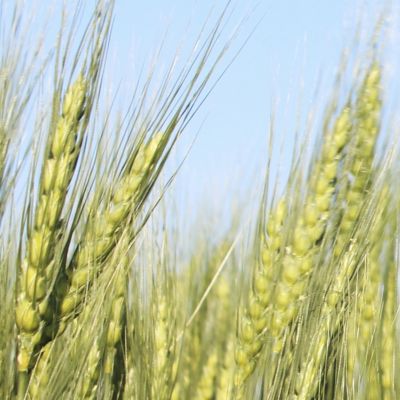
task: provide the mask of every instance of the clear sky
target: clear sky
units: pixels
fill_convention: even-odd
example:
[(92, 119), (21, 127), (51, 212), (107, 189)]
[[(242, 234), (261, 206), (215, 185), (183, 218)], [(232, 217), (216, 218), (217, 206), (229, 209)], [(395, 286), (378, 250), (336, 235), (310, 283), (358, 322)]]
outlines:
[[(262, 168), (267, 158), (267, 136), (272, 112), (275, 117), (276, 135), (281, 139), (283, 152), (291, 147), (300, 115), (304, 116), (313, 108), (323, 108), (323, 101), (330, 95), (323, 92), (330, 90), (343, 48), (351, 45), (356, 27), (361, 19), (366, 30), (370, 35), (377, 14), (387, 2), (378, 0), (274, 0), (237, 0), (232, 2), (232, 15), (223, 31), (221, 43), (228, 39), (239, 22), (246, 17), (238, 38), (234, 40), (226, 61), (234, 55), (250, 33), (255, 30), (236, 59), (208, 98), (193, 123), (188, 128), (187, 137), (190, 141), (198, 131), (198, 137), (177, 179), (176, 192), (179, 196), (211, 202), (231, 201), (238, 191), (253, 187), (263, 176)], [(216, 16), (226, 2), (222, 0), (116, 0), (115, 17), (106, 80), (115, 84), (129, 82), (134, 83), (138, 76), (138, 72), (149, 60), (164, 40), (164, 50), (160, 68), (166, 67), (171, 61), (178, 47), (189, 50), (208, 15)], [(62, 0), (51, 1), (37, 3), (44, 8), (49, 4), (56, 8), (63, 4)], [(177, 159), (181, 156), (188, 143), (184, 141)], [(280, 152), (278, 145), (274, 153)]]
[[(196, 120), (189, 128), (192, 134), (200, 128), (200, 134), (178, 179), (178, 192), (187, 191), (189, 197), (201, 196), (209, 201), (224, 195), (226, 189), (231, 195), (242, 186), (240, 182), (248, 182), (262, 175), (261, 168), (266, 158), (266, 143), (271, 111), (275, 109), (277, 134), (290, 146), (296, 126), (299, 103), (305, 112), (314, 107), (315, 91), (320, 80), (331, 83), (344, 45), (349, 46), (361, 14), (369, 32), (372, 27), (369, 23), (383, 6), (384, 1), (316, 0), (243, 1), (234, 2), (234, 12), (230, 23), (223, 32), (227, 39), (241, 17), (248, 15), (241, 34), (232, 47), (231, 56), (249, 32), (259, 23), (252, 36), (204, 105)], [(135, 65), (148, 58), (168, 29), (166, 48), (171, 55), (182, 41), (189, 45), (215, 4), (219, 10), (224, 1), (204, 0), (155, 0), (141, 1), (117, 0), (114, 33), (112, 45), (115, 58), (120, 54)]]

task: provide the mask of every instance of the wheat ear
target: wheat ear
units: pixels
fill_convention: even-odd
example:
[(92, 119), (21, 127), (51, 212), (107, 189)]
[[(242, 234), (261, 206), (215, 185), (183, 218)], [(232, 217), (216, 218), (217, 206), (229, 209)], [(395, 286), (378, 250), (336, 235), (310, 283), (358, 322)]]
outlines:
[(359, 218), (363, 202), (363, 198), (368, 188), (371, 176), (371, 169), (376, 141), (378, 136), (380, 125), (381, 103), (380, 97), (381, 83), (381, 72), (380, 65), (374, 61), (368, 70), (362, 86), (358, 93), (352, 133), (353, 135), (353, 142), (350, 150), (348, 154), (348, 159), (346, 165), (346, 172), (352, 176), (353, 180), (347, 184), (347, 186), (341, 196), (345, 204), (343, 210), (343, 214), (339, 226), (334, 250), (334, 254), (338, 257), (348, 244), (357, 219)]
[(71, 180), (80, 148), (80, 141), (78, 137), (79, 124), (85, 111), (85, 100), (87, 89), (87, 82), (81, 74), (74, 84), (70, 86), (64, 98), (61, 115), (57, 120), (54, 131), (50, 137), (50, 142), (42, 173), (39, 198), (32, 230), (28, 235), (27, 256), (22, 263), (21, 269), (19, 295), (17, 299), (16, 314), (16, 321), (19, 332), (18, 337), (18, 345), (17, 368), (24, 375), (32, 365), (32, 357), (35, 346), (40, 342), (45, 320), (50, 312), (48, 298), (54, 266), (54, 246), (61, 214), (69, 184)]
[(317, 330), (314, 335), (310, 340), (312, 344), (309, 349), (306, 360), (301, 365), (296, 379), (294, 400), (307, 400), (311, 399), (318, 387), (318, 377), (322, 364), (325, 359), (328, 345), (330, 339), (336, 330), (338, 321), (338, 308), (340, 305), (350, 278), (352, 276), (356, 263), (355, 244), (354, 247), (350, 247), (341, 259), (337, 273), (334, 277), (326, 294), (319, 319), (320, 322)]
[(234, 382), (236, 397), (240, 398), (244, 396), (245, 383), (255, 369), (257, 361), (263, 346), (264, 340), (263, 336), (268, 326), (269, 313), (275, 272), (275, 266), (282, 244), (282, 229), (284, 220), (286, 216), (286, 203), (282, 199), (270, 215), (267, 225), (267, 231), (268, 237), (262, 241), (261, 256), (261, 265), (256, 270), (254, 274), (253, 283), (249, 297), (249, 301), (248, 308), (245, 309), (239, 323), (239, 327), (235, 352), (235, 357), (236, 367), (235, 371)]
[[(353, 308), (349, 316), (349, 331), (346, 337), (346, 346), (348, 350), (347, 359), (347, 372), (349, 388), (354, 388), (354, 383), (360, 382), (363, 377), (365, 378), (364, 386), (373, 398), (373, 391), (377, 392), (378, 383), (376, 378), (374, 362), (377, 356), (374, 352), (377, 337), (376, 333), (381, 315), (380, 316), (382, 298), (381, 297), (380, 289), (382, 278), (382, 266), (380, 260), (380, 256), (384, 246), (384, 241), (383, 236), (387, 219), (387, 209), (389, 197), (389, 191), (386, 185), (382, 191), (378, 204), (379, 208), (379, 212), (368, 234), (368, 240), (371, 246), (367, 250), (367, 261), (364, 268), (359, 270), (357, 276), (359, 279), (354, 283), (356, 286), (353, 290)], [(356, 369), (360, 376), (357, 378)]]
[(135, 211), (138, 198), (154, 165), (155, 155), (159, 149), (159, 145), (163, 138), (163, 134), (159, 133), (152, 137), (147, 144), (142, 146), (128, 172), (117, 184), (109, 205), (103, 213), (95, 218), (91, 218), (86, 234), (78, 247), (72, 262), (72, 267), (62, 279), (65, 279), (66, 290), (61, 293), (59, 315), (61, 322), (59, 331), (63, 332), (69, 321), (74, 318), (81, 308), (85, 293), (101, 270), (101, 265), (104, 264), (104, 260), (112, 251), (119, 239), (124, 222), (127, 222), (131, 214)]
[[(358, 271), (363, 271), (365, 263), (368, 263), (368, 243), (362, 243), (366, 236), (364, 230), (360, 228), (356, 233), (345, 253), (344, 252), (334, 265), (323, 295), (320, 299), (321, 304), (318, 319), (318, 328), (313, 334), (309, 341), (313, 344), (309, 347), (306, 358), (301, 364), (297, 375), (295, 387), (295, 398), (298, 400), (308, 400), (314, 397), (317, 390), (320, 376), (324, 363), (327, 359), (330, 346), (331, 340), (341, 327), (345, 314), (350, 302), (355, 276)], [(375, 226), (381, 215), (377, 214), (371, 216), (366, 212), (363, 228), (369, 229)], [(375, 210), (381, 197), (376, 196), (367, 200), (368, 210)], [(373, 193), (385, 192), (380, 187), (376, 186)]]
[(297, 221), (294, 231), (291, 246), (286, 248), (286, 252), (282, 261), (282, 271), (274, 292), (275, 296), (271, 326), (271, 333), (275, 338), (274, 352), (281, 352), (284, 334), (286, 329), (299, 312), (299, 301), (304, 295), (310, 275), (314, 267), (316, 255), (320, 246), (321, 239), (326, 229), (333, 196), (335, 192), (336, 179), (338, 172), (338, 166), (343, 154), (343, 150), (348, 142), (351, 125), (349, 108), (345, 107), (338, 116), (330, 133), (325, 138), (322, 150), (322, 157), (315, 174), (311, 179), (314, 184), (310, 191), (304, 207), (304, 212)]

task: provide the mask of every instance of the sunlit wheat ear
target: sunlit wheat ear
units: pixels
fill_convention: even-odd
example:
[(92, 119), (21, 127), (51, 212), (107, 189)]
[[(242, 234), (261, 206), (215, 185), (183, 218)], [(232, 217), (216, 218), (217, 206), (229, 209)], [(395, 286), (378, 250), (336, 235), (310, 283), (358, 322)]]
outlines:
[[(294, 230), (291, 246), (287, 248), (282, 264), (282, 275), (276, 287), (275, 296), (276, 302), (274, 308), (271, 330), (272, 335), (276, 337), (274, 352), (280, 352), (282, 348), (284, 333), (293, 319), (297, 316), (300, 310), (300, 299), (307, 294), (308, 281), (315, 267), (316, 256), (320, 250), (320, 244), (325, 233), (332, 209), (337, 207), (334, 203), (338, 189), (337, 180), (342, 161), (351, 150), (352, 134), (354, 127), (352, 105), (348, 104), (342, 111), (337, 118), (330, 133), (324, 137), (321, 152), (321, 156), (314, 168), (310, 177), (310, 187), (303, 210), (303, 214), (298, 217)], [(320, 365), (324, 358), (324, 348), (329, 344), (329, 336), (322, 336), (315, 340), (321, 340), (320, 349), (321, 355), (317, 352), (312, 355), (304, 363), (297, 378), (296, 389), (301, 398), (307, 398), (315, 393), (318, 383), (318, 376)], [(291, 281), (283, 279), (290, 270), (289, 277), (293, 277)], [(334, 328), (328, 324), (325, 328), (327, 332)], [(375, 83), (369, 82), (369, 87), (374, 87)], [(357, 112), (360, 113), (360, 106), (358, 102)], [(374, 78), (375, 73), (370, 71)]]
[(307, 349), (301, 357), (301, 362), (297, 373), (295, 387), (296, 399), (304, 400), (313, 398), (321, 382), (321, 375), (324, 371), (325, 362), (329, 361), (329, 352), (332, 340), (342, 328), (342, 324), (347, 315), (346, 310), (348, 309), (356, 272), (363, 270), (368, 259), (366, 252), (368, 245), (367, 239), (369, 230), (380, 217), (379, 213), (371, 213), (378, 208), (379, 194), (383, 192), (381, 186), (376, 185), (371, 195), (365, 198), (368, 212), (363, 218), (364, 225), (356, 230), (354, 237), (345, 253), (339, 258), (327, 275), (324, 284), (325, 288), (319, 300), (318, 329), (313, 324), (310, 329)]
[[(74, 322), (71, 326), (66, 337), (56, 339), (46, 344), (42, 349), (35, 367), (31, 373), (31, 377), (28, 389), (32, 400), (37, 399), (58, 397), (57, 391), (53, 388), (55, 380), (59, 379), (60, 375), (68, 375), (70, 383), (64, 389), (68, 394), (67, 398), (73, 398), (92, 399), (96, 397), (101, 371), (101, 363), (104, 353), (106, 331), (105, 333), (104, 317), (98, 309), (105, 309), (104, 299), (91, 302)], [(101, 284), (99, 292), (104, 292), (104, 283)], [(76, 365), (76, 369), (68, 369), (68, 365)], [(89, 330), (98, 325), (94, 331)]]
[(337, 273), (333, 278), (328, 290), (324, 301), (319, 319), (318, 329), (313, 334), (309, 342), (310, 344), (296, 377), (295, 390), (295, 394), (294, 398), (297, 400), (308, 400), (312, 398), (318, 388), (319, 380), (319, 376), (321, 372), (321, 367), (326, 358), (330, 338), (333, 336), (337, 328), (338, 318), (337, 306), (341, 303), (345, 289), (354, 270), (356, 262), (356, 245), (354, 244), (341, 258)]
[[(120, 376), (116, 372), (123, 368), (124, 361), (120, 354), (123, 340), (123, 334), (125, 329), (126, 313), (127, 275), (127, 269), (130, 264), (130, 256), (128, 255), (129, 245), (129, 237), (125, 232), (116, 249), (116, 253), (108, 260), (109, 267), (104, 275), (102, 281), (109, 283), (105, 289), (108, 294), (107, 298), (102, 308), (105, 308), (103, 326), (104, 330), (102, 336), (98, 333), (88, 355), (80, 385), (79, 398), (95, 398), (100, 392), (107, 398), (112, 397), (112, 393), (117, 393), (121, 392), (120, 381), (119, 383)], [(91, 302), (104, 301), (102, 293), (104, 289), (102, 285), (94, 288), (89, 304), (85, 304), (83, 311), (73, 322), (74, 325), (79, 326), (79, 321), (85, 318), (85, 314), (90, 314), (92, 311)], [(101, 387), (101, 391), (97, 390)]]
[(382, 283), (382, 268), (380, 256), (384, 247), (384, 233), (387, 221), (387, 210), (390, 194), (387, 185), (382, 191), (376, 212), (375, 221), (368, 233), (368, 239), (370, 246), (367, 250), (367, 260), (364, 268), (359, 270), (354, 290), (352, 310), (348, 322), (348, 332), (346, 336), (348, 353), (347, 358), (348, 362), (347, 367), (348, 385), (358, 391), (355, 386), (359, 381), (363, 384), (371, 396), (379, 397), (378, 382), (376, 375), (376, 356), (375, 352), (379, 320), (381, 319), (380, 313), (382, 300), (380, 288)]
[(275, 338), (274, 351), (278, 353), (282, 350), (284, 332), (299, 311), (299, 301), (306, 291), (309, 277), (313, 270), (315, 261), (315, 257), (318, 252), (322, 236), (325, 231), (334, 194), (339, 163), (343, 156), (343, 151), (348, 141), (351, 127), (350, 114), (350, 109), (345, 107), (334, 122), (331, 132), (324, 137), (324, 142), (322, 146), (322, 155), (310, 180), (313, 184), (309, 191), (305, 204), (295, 224), (291, 245), (287, 247), (282, 262), (282, 270), (274, 292), (274, 308), (271, 325), (271, 333)]
[(377, 61), (374, 61), (367, 72), (364, 82), (357, 94), (355, 109), (353, 117), (352, 142), (345, 163), (345, 172), (351, 177), (351, 181), (348, 181), (338, 198), (344, 203), (336, 240), (334, 252), (338, 257), (348, 244), (352, 232), (362, 209), (363, 199), (370, 183), (371, 175), (371, 168), (373, 160), (375, 146), (380, 128), (381, 110), (381, 68)]
[(71, 267), (67, 272), (66, 276), (62, 275), (58, 284), (61, 288), (64, 280), (65, 291), (59, 294), (59, 316), (61, 323), (59, 331), (63, 332), (69, 321), (74, 318), (81, 308), (87, 289), (92, 283), (95, 278), (101, 271), (104, 260), (113, 250), (119, 239), (120, 232), (119, 228), (127, 221), (135, 210), (136, 201), (146, 184), (146, 179), (154, 165), (155, 152), (159, 151), (158, 145), (162, 139), (162, 134), (157, 134), (146, 144), (140, 149), (130, 170), (117, 183), (110, 202), (101, 215), (93, 214), (91, 218), (84, 236), (74, 256)]
[[(116, 393), (121, 394), (122, 390), (120, 378), (120, 369), (125, 370), (124, 358), (123, 351), (126, 356), (124, 344), (126, 327), (125, 322), (125, 298), (127, 281), (126, 276), (127, 254), (125, 245), (127, 237), (124, 233), (124, 240), (118, 245), (115, 256), (108, 260), (109, 266), (96, 280), (91, 288), (91, 296), (85, 299), (84, 307), (76, 318), (70, 322), (64, 335), (58, 336), (50, 342), (65, 346), (69, 356), (60, 366), (59, 375), (71, 374), (71, 383), (68, 388), (70, 398), (95, 399), (100, 397), (109, 398)], [(77, 371), (71, 373), (68, 369), (68, 363), (77, 365)], [(121, 291), (124, 302), (114, 300), (121, 300)], [(52, 359), (55, 361), (55, 354)]]
[[(37, 196), (37, 203), (31, 208), (31, 204), (25, 205), (27, 211), (34, 210), (27, 232), (26, 254), (19, 269), (16, 302), (16, 324), (19, 331), (16, 362), (18, 371), (17, 398), (22, 399), (26, 394), (31, 370), (35, 362), (35, 357), (41, 357), (41, 349), (45, 344), (43, 338), (49, 321), (54, 312), (54, 303), (50, 297), (53, 290), (54, 279), (60, 269), (61, 259), (54, 259), (60, 238), (67, 234), (62, 217), (62, 212), (69, 213), (66, 202), (69, 192), (74, 191), (70, 187), (74, 175), (79, 173), (76, 170), (93, 104), (93, 97), (97, 92), (97, 85), (104, 53), (104, 42), (109, 32), (107, 11), (103, 14), (99, 9), (93, 27), (95, 31), (92, 39), (96, 49), (92, 52), (86, 46), (88, 38), (84, 35), (75, 55), (74, 68), (81, 71), (77, 78), (67, 87), (65, 94), (61, 97), (65, 71), (63, 67), (56, 71), (56, 84), (53, 95), (53, 107), (43, 160)], [(63, 51), (59, 48), (59, 56), (68, 57), (68, 48)], [(94, 33), (89, 28), (85, 34)], [(33, 154), (34, 159), (38, 158), (38, 154)], [(37, 147), (33, 151), (39, 151)]]
[(283, 241), (282, 237), (283, 225), (286, 215), (286, 203), (282, 200), (277, 206), (275, 210), (270, 214), (267, 225), (267, 232), (268, 236), (261, 244), (261, 265), (257, 267), (254, 274), (253, 283), (249, 298), (248, 307), (244, 311), (239, 322), (239, 328), (235, 353), (236, 367), (234, 382), (237, 397), (244, 396), (244, 386), (247, 380), (254, 370), (265, 340), (265, 331), (269, 326), (271, 298), (273, 292), (274, 280), (277, 268), (276, 264)]
[(79, 152), (77, 137), (80, 121), (85, 111), (86, 82), (84, 77), (80, 76), (74, 84), (68, 89), (63, 101), (61, 114), (50, 137), (49, 151), (45, 160), (41, 180), (39, 199), (34, 219), (32, 231), (28, 233), (27, 255), (22, 264), (20, 274), (20, 283), (16, 309), (16, 321), (19, 331), (19, 341), (17, 361), (19, 372), (26, 372), (31, 365), (34, 348), (41, 340), (41, 333), (47, 316), (50, 312), (47, 296), (49, 292), (54, 266), (54, 244), (65, 198)]

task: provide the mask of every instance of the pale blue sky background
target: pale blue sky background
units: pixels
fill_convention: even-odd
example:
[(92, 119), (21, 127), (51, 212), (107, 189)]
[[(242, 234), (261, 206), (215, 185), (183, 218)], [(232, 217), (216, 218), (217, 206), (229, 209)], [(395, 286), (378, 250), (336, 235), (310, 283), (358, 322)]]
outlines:
[[(198, 131), (199, 135), (176, 181), (175, 194), (189, 209), (193, 204), (216, 203), (219, 209), (243, 195), (259, 184), (264, 174), (263, 167), (267, 158), (267, 136), (272, 112), (274, 112), (276, 133), (282, 143), (273, 150), (275, 155), (283, 153), (280, 170), (288, 169), (288, 160), (300, 115), (304, 116), (300, 125), (304, 131), (304, 117), (311, 110), (321, 111), (328, 99), (343, 46), (351, 46), (356, 25), (362, 20), (366, 35), (370, 34), (377, 14), (387, 2), (378, 0), (237, 0), (232, 2), (232, 15), (222, 34), (221, 43), (228, 40), (238, 23), (247, 16), (238, 38), (234, 40), (226, 62), (235, 54), (249, 33), (256, 29), (236, 59), (205, 103), (191, 125), (175, 156), (175, 165), (182, 157), (190, 141)], [(226, 2), (221, 0), (116, 0), (114, 24), (105, 81), (117, 85), (122, 81), (121, 102), (130, 97), (124, 90), (136, 81), (140, 69), (150, 60), (163, 39), (164, 48), (160, 69), (170, 64), (178, 46), (182, 46), (180, 61), (184, 60), (185, 49), (189, 49), (210, 13), (215, 18)], [(45, 10), (48, 4), (56, 9), (64, 2), (48, 0), (37, 4)], [(396, 49), (395, 35), (389, 38), (388, 48)], [(271, 172), (277, 174), (277, 162)], [(54, 35), (49, 34), (50, 41), (54, 43)], [(398, 16), (398, 6), (393, 8)], [(395, 27), (400, 25), (390, 22)]]
[[(179, 195), (211, 202), (230, 201), (237, 191), (249, 186), (263, 175), (261, 169), (266, 159), (266, 143), (271, 111), (276, 108), (276, 129), (278, 136), (284, 137), (288, 148), (292, 143), (297, 120), (298, 104), (306, 112), (315, 106), (316, 97), (315, 91), (321, 76), (323, 83), (320, 90), (329, 89), (344, 45), (350, 46), (356, 25), (362, 17), (366, 31), (370, 33), (375, 16), (385, 2), (377, 0), (373, 1), (337, 0), (333, 1), (309, 0), (251, 1), (234, 1), (234, 10), (231, 22), (224, 31), (227, 39), (242, 16), (249, 15), (238, 40), (233, 43), (231, 54), (233, 54), (245, 37), (259, 21), (256, 30), (240, 54), (206, 102), (198, 116), (189, 129), (190, 134), (200, 129), (200, 134), (180, 174), (176, 191)], [(194, 36), (185, 34), (196, 34), (214, 5), (220, 10), (224, 1), (202, 0), (157, 0), (141, 1), (117, 0), (116, 12), (111, 55), (116, 58), (120, 54), (134, 64), (141, 64), (143, 59), (148, 59), (167, 29), (166, 54), (173, 54), (176, 47), (182, 40), (190, 46)]]

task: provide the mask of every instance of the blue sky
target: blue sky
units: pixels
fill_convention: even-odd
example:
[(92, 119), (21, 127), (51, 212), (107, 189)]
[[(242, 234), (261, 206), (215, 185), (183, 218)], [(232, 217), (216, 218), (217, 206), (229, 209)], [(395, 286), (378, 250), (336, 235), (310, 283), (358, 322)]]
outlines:
[[(327, 1), (315, 0), (282, 0), (278, 1), (236, 1), (231, 22), (224, 30), (227, 39), (242, 16), (249, 15), (241, 34), (230, 50), (232, 55), (245, 37), (258, 22), (257, 28), (235, 61), (204, 105), (197, 118), (189, 128), (188, 136), (201, 129), (199, 136), (177, 180), (177, 192), (196, 198), (202, 197), (207, 201), (222, 198), (228, 193), (233, 194), (242, 187), (244, 182), (251, 186), (251, 182), (262, 176), (261, 168), (266, 159), (266, 143), (271, 111), (275, 109), (276, 133), (288, 147), (292, 144), (299, 106), (306, 112), (315, 106), (315, 91), (321, 78), (328, 88), (333, 79), (343, 46), (349, 44), (360, 15), (368, 22), (384, 3), (377, 1), (363, 2), (344, 0)], [(219, 9), (222, 1), (168, 0), (153, 0), (137, 2), (126, 0), (117, 1), (112, 45), (115, 57), (121, 54), (133, 63), (141, 62), (149, 57), (167, 31), (166, 54), (173, 54), (176, 48), (182, 41), (189, 46), (214, 5)]]
[[(322, 109), (328, 97), (342, 50), (345, 46), (349, 46), (361, 15), (366, 32), (370, 33), (375, 16), (386, 1), (324, 0), (235, 0), (232, 6), (233, 13), (222, 34), (221, 43), (228, 39), (242, 18), (247, 17), (240, 34), (232, 45), (226, 61), (233, 56), (250, 32), (255, 29), (245, 46), (211, 94), (190, 126), (176, 156), (177, 163), (195, 134), (200, 133), (177, 179), (175, 193), (191, 205), (195, 201), (221, 204), (221, 201), (232, 201), (239, 192), (249, 190), (258, 184), (263, 176), (263, 167), (267, 158), (267, 136), (272, 112), (275, 118), (275, 130), (281, 144), (273, 149), (276, 155), (283, 153), (280, 169), (288, 168), (288, 156), (300, 117), (300, 126), (304, 127), (304, 116), (313, 108)], [(164, 48), (160, 69), (167, 66), (172, 59), (178, 47), (183, 47), (182, 54), (190, 48), (208, 16), (217, 16), (226, 1), (220, 0), (150, 0), (144, 1), (116, 0), (115, 17), (108, 61), (110, 67), (106, 73), (105, 81), (116, 85), (121, 82), (134, 84), (138, 76), (138, 72), (150, 59), (164, 40)], [(62, 5), (62, 0), (51, 2), (55, 8)], [(277, 163), (271, 173), (277, 174)], [(40, 7), (46, 8), (45, 3), (39, 1)]]

